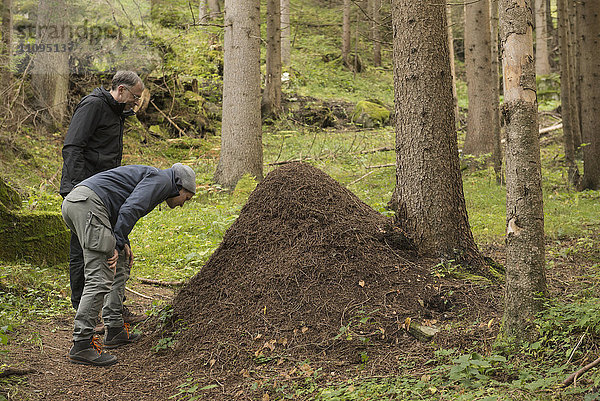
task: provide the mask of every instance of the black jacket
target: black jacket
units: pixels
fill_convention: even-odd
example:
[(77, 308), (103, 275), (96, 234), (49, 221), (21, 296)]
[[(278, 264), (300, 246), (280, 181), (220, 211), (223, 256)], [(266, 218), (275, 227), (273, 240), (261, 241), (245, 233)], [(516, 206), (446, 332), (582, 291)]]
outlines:
[(95, 175), (83, 181), (79, 185), (88, 187), (96, 193), (106, 207), (116, 240), (116, 247), (120, 252), (125, 244), (129, 244), (128, 236), (138, 220), (150, 212), (160, 203), (171, 197), (178, 196), (181, 185), (176, 179), (172, 168), (161, 170), (154, 167), (141, 165), (130, 165), (116, 168)]
[(131, 111), (124, 112), (125, 103), (118, 103), (105, 88), (96, 88), (91, 94), (83, 98), (76, 108), (66, 135), (62, 153), (64, 161), (60, 188), (60, 194), (64, 197), (71, 191), (76, 184), (95, 174), (121, 165), (123, 144), (123, 129), (125, 117), (135, 114)]

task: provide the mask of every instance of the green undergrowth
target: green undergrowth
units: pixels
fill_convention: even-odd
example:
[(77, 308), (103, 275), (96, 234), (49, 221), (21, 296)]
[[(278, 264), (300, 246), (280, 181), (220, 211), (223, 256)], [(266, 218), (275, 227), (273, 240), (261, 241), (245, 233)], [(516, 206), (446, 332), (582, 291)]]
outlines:
[(7, 327), (13, 328), (33, 319), (46, 318), (63, 314), (68, 311), (71, 306), (68, 281), (68, 273), (63, 266), (51, 267), (36, 266), (24, 263), (9, 264), (0, 262), (0, 328)]

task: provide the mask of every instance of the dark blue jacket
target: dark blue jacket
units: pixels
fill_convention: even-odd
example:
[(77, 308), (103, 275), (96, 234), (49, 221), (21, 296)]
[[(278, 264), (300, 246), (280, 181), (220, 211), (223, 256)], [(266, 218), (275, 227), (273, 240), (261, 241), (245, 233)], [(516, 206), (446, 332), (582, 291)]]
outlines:
[(81, 182), (78, 186), (85, 186), (93, 190), (99, 197), (107, 209), (115, 237), (117, 250), (121, 251), (125, 244), (129, 244), (128, 236), (138, 220), (150, 212), (160, 203), (171, 197), (178, 196), (181, 185), (177, 182), (172, 168), (161, 170), (154, 167), (141, 165), (130, 165), (115, 168), (95, 175)]
[(77, 106), (68, 129), (62, 151), (63, 159), (63, 164), (60, 193), (64, 198), (76, 184), (95, 174), (121, 165), (123, 144), (123, 130), (125, 117), (135, 114), (131, 111), (124, 112), (125, 103), (119, 103), (112, 96), (109, 91), (103, 88), (96, 88), (91, 94), (83, 98)]

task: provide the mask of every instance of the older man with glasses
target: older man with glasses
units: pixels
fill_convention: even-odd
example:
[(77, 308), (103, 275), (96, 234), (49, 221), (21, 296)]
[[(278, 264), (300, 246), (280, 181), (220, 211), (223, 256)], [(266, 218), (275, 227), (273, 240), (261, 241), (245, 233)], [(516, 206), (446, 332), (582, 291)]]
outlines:
[[(133, 109), (139, 104), (145, 85), (134, 71), (119, 71), (114, 75), (109, 91), (103, 87), (94, 89), (91, 94), (84, 97), (76, 107), (66, 135), (62, 152), (63, 164), (60, 193), (64, 199), (76, 185), (95, 174), (121, 166), (123, 147), (123, 132), (125, 118), (135, 114)], [(74, 310), (78, 309), (85, 283), (83, 251), (76, 234), (71, 234), (69, 265), (70, 271), (71, 299)], [(124, 306), (123, 317), (127, 323), (138, 323), (145, 317), (134, 315)], [(98, 331), (102, 331), (101, 325)]]

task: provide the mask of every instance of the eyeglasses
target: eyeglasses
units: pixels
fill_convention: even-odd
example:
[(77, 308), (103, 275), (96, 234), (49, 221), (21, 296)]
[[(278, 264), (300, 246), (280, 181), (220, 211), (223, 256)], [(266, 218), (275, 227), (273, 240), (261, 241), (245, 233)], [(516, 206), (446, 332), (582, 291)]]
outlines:
[(134, 97), (134, 101), (135, 99), (136, 101), (141, 99), (141, 96), (139, 96), (133, 93), (127, 86), (122, 86)]

